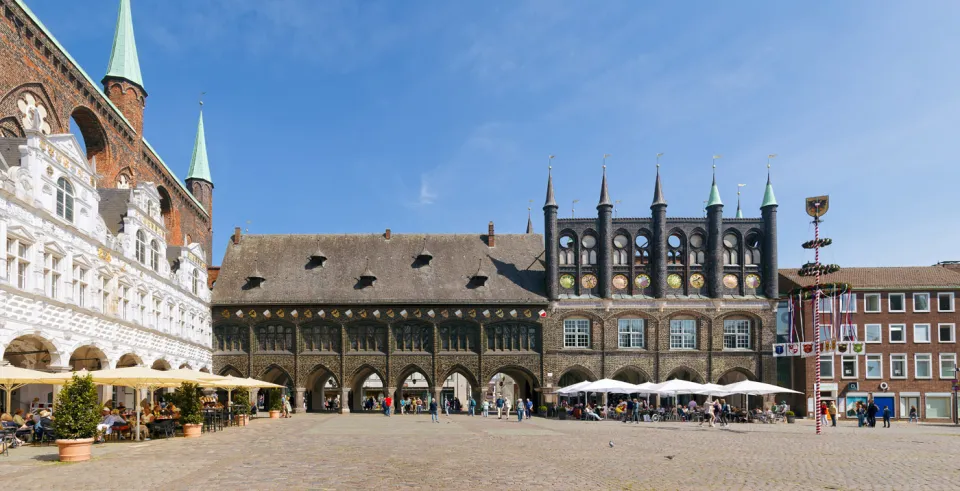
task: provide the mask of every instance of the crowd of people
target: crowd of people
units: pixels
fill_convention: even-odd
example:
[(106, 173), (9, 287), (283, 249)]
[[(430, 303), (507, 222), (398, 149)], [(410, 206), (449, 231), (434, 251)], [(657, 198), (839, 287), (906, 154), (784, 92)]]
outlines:
[(606, 406), (589, 402), (572, 404), (565, 400), (560, 403), (558, 410), (563, 411), (572, 418), (591, 421), (614, 420), (623, 422), (660, 421), (674, 419), (683, 422), (691, 421), (705, 423), (712, 427), (717, 424), (725, 426), (732, 422), (743, 422), (748, 421), (771, 422), (783, 420), (788, 408), (785, 401), (781, 404), (769, 406), (764, 409), (758, 407), (750, 411), (730, 405), (725, 399), (709, 399), (701, 404), (692, 398), (687, 404), (671, 405), (656, 407), (645, 399), (635, 398), (624, 398), (611, 402)]

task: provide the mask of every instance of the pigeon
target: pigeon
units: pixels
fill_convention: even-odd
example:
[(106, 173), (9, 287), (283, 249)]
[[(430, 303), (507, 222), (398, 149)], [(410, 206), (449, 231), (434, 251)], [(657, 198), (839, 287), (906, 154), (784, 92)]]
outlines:
[(669, 460), (674, 460), (672, 459), (676, 456), (671, 455), (668, 455), (664, 457)]
[(609, 445), (612, 449), (614, 446), (614, 445), (613, 441), (611, 441), (610, 440)]

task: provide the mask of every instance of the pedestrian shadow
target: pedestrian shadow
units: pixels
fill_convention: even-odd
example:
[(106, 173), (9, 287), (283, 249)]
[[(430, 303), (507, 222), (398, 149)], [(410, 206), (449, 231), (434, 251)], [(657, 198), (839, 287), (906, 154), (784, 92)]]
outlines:
[(59, 454), (44, 454), (38, 455), (32, 457), (33, 460), (45, 462), (55, 462), (59, 461)]

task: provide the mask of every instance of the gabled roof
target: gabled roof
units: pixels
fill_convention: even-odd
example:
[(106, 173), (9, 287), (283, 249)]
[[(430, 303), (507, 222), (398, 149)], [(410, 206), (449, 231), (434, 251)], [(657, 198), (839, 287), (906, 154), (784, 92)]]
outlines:
[(109, 231), (115, 236), (122, 232), (123, 228), (123, 217), (127, 214), (129, 201), (131, 197), (131, 189), (100, 188), (96, 190), (100, 196), (98, 211)]
[[(904, 267), (859, 267), (843, 268), (836, 273), (821, 276), (821, 283), (849, 283), (853, 290), (867, 289), (880, 290), (913, 290), (923, 288), (953, 288), (960, 289), (960, 273), (943, 266), (908, 266)], [(815, 282), (815, 277), (801, 277), (798, 273), (799, 268), (785, 269), (779, 269), (780, 281), (780, 291), (790, 290), (797, 286), (812, 286)], [(792, 284), (785, 284), (784, 280)]]
[[(488, 247), (484, 235), (439, 234), (393, 234), (388, 241), (380, 234), (357, 234), (353, 235), (244, 235), (238, 245), (228, 244), (219, 273), (212, 303), (220, 305), (316, 303), (352, 303), (367, 304), (400, 303), (461, 304), (490, 303), (546, 303), (545, 276), (542, 262), (543, 240), (540, 234), (514, 234), (496, 235), (496, 248)], [(472, 287), (469, 282), (478, 269), (478, 265), (491, 276), (483, 287)], [(428, 267), (420, 265), (416, 259), (423, 246), (427, 238), (433, 258)], [(250, 289), (247, 278), (256, 267), (266, 279), (261, 286)], [(377, 273), (374, 286), (364, 286), (358, 281), (367, 268)], [(310, 256), (319, 246), (328, 258), (321, 267), (310, 261)]]

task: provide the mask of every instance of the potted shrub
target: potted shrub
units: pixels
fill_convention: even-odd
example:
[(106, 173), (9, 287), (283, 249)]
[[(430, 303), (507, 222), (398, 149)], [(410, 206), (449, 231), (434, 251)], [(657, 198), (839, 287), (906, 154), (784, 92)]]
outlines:
[(174, 391), (174, 397), (175, 403), (180, 411), (180, 421), (183, 426), (184, 437), (189, 438), (197, 438), (201, 436), (202, 425), (204, 421), (202, 405), (200, 401), (200, 388), (196, 383), (184, 382)]
[(545, 405), (540, 405), (538, 408), (538, 415), (542, 417), (547, 417), (548, 413), (548, 407)]
[(795, 423), (795, 414), (793, 411), (789, 411), (789, 410), (785, 412), (786, 420), (788, 421), (786, 422), (791, 424)]
[(231, 400), (233, 405), (231, 409), (232, 409), (236, 421), (239, 426), (245, 426), (247, 422), (250, 410), (249, 393), (249, 389), (241, 388), (232, 394)]
[(269, 389), (268, 397), (269, 395), (269, 415), (270, 419), (279, 419), (282, 407), (281, 394), (281, 390), (278, 388)]
[(64, 384), (58, 395), (55, 406), (54, 429), (56, 435), (60, 461), (65, 462), (76, 462), (89, 460), (91, 456), (91, 449), (100, 419), (100, 407), (97, 391), (91, 375), (79, 376), (75, 374), (72, 379)]

